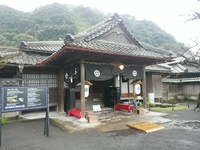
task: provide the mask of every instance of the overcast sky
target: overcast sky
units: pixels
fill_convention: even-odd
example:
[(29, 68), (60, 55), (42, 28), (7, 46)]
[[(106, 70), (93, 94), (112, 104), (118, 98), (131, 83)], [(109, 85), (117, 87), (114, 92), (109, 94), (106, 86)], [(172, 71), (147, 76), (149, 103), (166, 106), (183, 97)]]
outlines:
[(67, 4), (80, 5), (89, 6), (96, 9), (106, 13), (110, 12), (111, 13), (125, 14), (129, 14), (136, 17), (138, 20), (142, 19), (146, 19), (154, 22), (164, 30), (168, 33), (175, 37), (178, 42), (182, 42), (186, 44), (193, 45), (193, 42), (191, 42), (191, 39), (195, 40), (199, 37), (198, 41), (200, 44), (200, 20), (196, 21), (186, 22), (187, 14), (191, 14), (194, 11), (200, 12), (200, 2), (197, 2), (197, 0), (124, 0), (120, 1), (114, 0), (25, 0), (0, 0), (0, 4), (4, 4), (11, 7), (22, 11), (29, 12), (34, 10), (34, 9), (44, 5), (49, 4), (56, 2), (63, 4)]

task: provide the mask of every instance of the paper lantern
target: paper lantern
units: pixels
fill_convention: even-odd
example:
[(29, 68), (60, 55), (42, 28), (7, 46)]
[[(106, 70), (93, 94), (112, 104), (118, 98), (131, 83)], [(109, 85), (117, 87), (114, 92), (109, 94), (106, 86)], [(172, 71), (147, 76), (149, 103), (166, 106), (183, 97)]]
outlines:
[(135, 84), (134, 89), (134, 91), (137, 95), (141, 93), (141, 88), (140, 84)]
[[(92, 83), (86, 80), (85, 83), (85, 90), (84, 88), (85, 92), (85, 97), (88, 97), (89, 95), (89, 87), (94, 84), (92, 84)], [(81, 86), (81, 83), (78, 83), (77, 86)]]

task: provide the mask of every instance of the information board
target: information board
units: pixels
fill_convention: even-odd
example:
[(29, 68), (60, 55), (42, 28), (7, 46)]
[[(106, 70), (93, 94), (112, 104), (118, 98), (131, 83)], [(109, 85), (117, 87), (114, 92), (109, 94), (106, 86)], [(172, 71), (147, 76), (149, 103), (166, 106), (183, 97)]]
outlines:
[(17, 111), (33, 109), (46, 108), (48, 103), (48, 90), (47, 86), (27, 86), (29, 87), (21, 86), (5, 86), (7, 87), (2, 87), (2, 112), (6, 112)]

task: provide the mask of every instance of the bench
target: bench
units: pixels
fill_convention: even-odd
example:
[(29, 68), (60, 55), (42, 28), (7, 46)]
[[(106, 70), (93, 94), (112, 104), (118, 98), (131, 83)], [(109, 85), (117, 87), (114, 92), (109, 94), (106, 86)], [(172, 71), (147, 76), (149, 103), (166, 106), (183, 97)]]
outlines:
[(128, 104), (119, 103), (115, 105), (114, 110), (122, 110), (130, 112), (132, 112), (133, 109), (134, 107), (135, 106)]

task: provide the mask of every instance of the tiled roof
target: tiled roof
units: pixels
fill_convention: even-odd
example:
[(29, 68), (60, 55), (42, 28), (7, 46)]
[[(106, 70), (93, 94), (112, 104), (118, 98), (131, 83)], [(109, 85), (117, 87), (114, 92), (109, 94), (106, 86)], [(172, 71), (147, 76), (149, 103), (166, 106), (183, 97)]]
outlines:
[(11, 63), (7, 60), (10, 58), (14, 57), (15, 56), (19, 56), (20, 55), (20, 51), (19, 53), (18, 49), (12, 48), (0, 48), (0, 64), (1, 68), (8, 64), (9, 63)]
[[(48, 41), (26, 42), (21, 42), (20, 46), (20, 50), (24, 52), (36, 52), (46, 54), (50, 54), (45, 57), (40, 57), (44, 60), (40, 60), (40, 58), (37, 58), (38, 62), (41, 62), (56, 61), (56, 59), (63, 58), (65, 54), (67, 59), (70, 55), (75, 56), (80, 53), (79, 48), (85, 49), (81, 52), (86, 52), (93, 51), (91, 58), (93, 57), (95, 59), (90, 59), (90, 61), (94, 60), (97, 61), (95, 58), (97, 54), (102, 53), (101, 58), (97, 59), (100, 61), (109, 60), (112, 56), (111, 54), (118, 55), (118, 58), (122, 58), (119, 56), (126, 56), (123, 58), (125, 62), (127, 55), (129, 60), (128, 59), (127, 63), (136, 63), (136, 65), (153, 64), (157, 62), (163, 62), (170, 59), (171, 57), (170, 53), (165, 51), (160, 51), (156, 49), (152, 49), (144, 47), (132, 36), (123, 23), (122, 19), (116, 14), (115, 14), (109, 18), (90, 28), (74, 36), (67, 34), (65, 39), (62, 41)], [(123, 44), (118, 42), (103, 40), (99, 37), (104, 34), (110, 31), (119, 25), (121, 30), (122, 29), (124, 34), (129, 37), (129, 40), (131, 40), (130, 44)], [(68, 50), (66, 54), (65, 52), (60, 53), (60, 51), (65, 51), (67, 47)], [(131, 61), (136, 57), (135, 61)], [(105, 55), (109, 53), (109, 56)], [(108, 58), (102, 58), (106, 56)], [(77, 50), (76, 52), (73, 50)], [(55, 58), (52, 57), (57, 57)]]
[(165, 58), (169, 58), (169, 53), (160, 53), (156, 51), (152, 50), (148, 50), (141, 47), (138, 47), (126, 44), (118, 44), (110, 42), (98, 41), (93, 41), (89, 42), (83, 41), (76, 42), (70, 43), (68, 43), (68, 46), (73, 46), (90, 49), (98, 51), (103, 53), (104, 52), (109, 52), (115, 54), (120, 54), (132, 56), (154, 57)]
[[(162, 51), (154, 48), (155, 49), (148, 47), (143, 47), (130, 33), (123, 23), (122, 19), (116, 14), (115, 14), (106, 20), (101, 22), (98, 24), (74, 36), (70, 35), (66, 36), (65, 41), (65, 45), (68, 46), (72, 46), (77, 47), (94, 50), (98, 52), (109, 52), (115, 54), (123, 55), (127, 55), (146, 57), (148, 57), (170, 58), (171, 54), (170, 53), (166, 51)], [(98, 38), (102, 35), (108, 32), (114, 28), (114, 27), (118, 26), (122, 27), (125, 32), (127, 36), (129, 36), (133, 43), (137, 44), (136, 45), (132, 44), (124, 44), (117, 42), (112, 42)]]
[(190, 65), (186, 64), (182, 64), (178, 63), (177, 64), (169, 65), (175, 69), (171, 72), (174, 73), (196, 73), (200, 72), (200, 70), (199, 66), (197, 66), (189, 64)]
[(41, 56), (41, 54), (33, 53), (22, 52), (21, 55), (15, 56), (11, 58), (8, 58), (7, 61), (8, 62), (11, 64), (19, 64), (30, 65), (34, 65), (38, 62), (40, 62), (44, 60), (45, 58), (49, 56), (49, 55), (42, 54)]
[[(156, 49), (149, 46), (145, 46), (145, 47), (138, 42), (130, 33), (123, 23), (123, 21), (119, 16), (118, 14), (114, 14), (114, 15), (107, 19), (108, 20), (103, 21), (96, 25), (82, 32), (75, 36), (74, 37), (74, 42), (70, 42), (65, 44), (67, 45), (71, 45), (69, 44), (76, 46), (86, 48), (98, 50), (109, 51), (109, 52), (127, 54), (135, 55), (139, 56), (139, 55), (143, 56), (163, 57), (170, 57), (171, 54), (169, 52)], [(131, 37), (135, 44), (136, 42), (137, 47), (132, 45), (127, 45), (119, 43), (109, 43), (108, 41), (104, 42), (104, 43), (98, 40), (98, 42), (93, 39), (95, 39), (107, 32), (119, 25), (125, 30), (127, 35)]]
[(158, 65), (147, 66), (146, 69), (148, 71), (158, 70), (159, 68), (159, 66), (163, 68), (165, 68), (170, 71), (171, 74), (181, 74), (188, 73), (186, 74), (191, 73), (198, 73), (200, 72), (200, 68), (198, 64), (192, 63), (185, 63), (185, 58), (181, 57), (177, 57), (179, 58), (172, 59), (175, 61), (165, 63), (157, 64)]
[(197, 62), (196, 64), (194, 60), (192, 63), (188, 63), (187, 61), (188, 57), (187, 59), (183, 57), (178, 57), (173, 59), (174, 61), (161, 64), (162, 65), (163, 65), (167, 66), (171, 68), (171, 73), (177, 74), (178, 72), (178, 74), (187, 73), (196, 73), (200, 72), (200, 68)]
[(162, 81), (163, 82), (177, 83), (191, 82), (200, 82), (200, 77), (194, 77), (192, 78), (172, 78), (174, 79), (170, 78), (163, 78)]
[(158, 64), (154, 65), (150, 65), (145, 67), (145, 71), (148, 72), (157, 72), (170, 73), (171, 71), (170, 67), (163, 66)]
[(20, 49), (6, 48), (0, 48), (0, 64), (7, 65), (16, 65), (20, 64), (29, 65), (35, 65), (38, 61), (42, 61), (43, 60), (51, 54), (34, 53), (32, 52), (21, 51)]
[(169, 56), (172, 57), (171, 54), (172, 56), (171, 51), (163, 50), (165, 49), (159, 49), (151, 46), (143, 45), (142, 43), (143, 48), (150, 51), (153, 51), (157, 53), (164, 54), (162, 55), (167, 55), (168, 58)]
[(108, 19), (103, 21), (80, 33), (74, 36), (75, 40), (74, 39), (75, 43), (77, 41), (84, 41), (88, 42), (91, 41), (96, 38), (100, 36), (109, 31), (120, 24), (126, 32), (126, 34), (130, 36), (135, 43), (137, 43), (138, 46), (141, 46), (141, 44), (133, 37), (125, 26), (124, 27), (123, 21), (119, 16), (118, 14), (115, 14), (109, 18)]
[(21, 42), (20, 45), (20, 49), (8, 48), (0, 48), (0, 63), (4, 65), (16, 65), (20, 64), (29, 65), (34, 65), (38, 62), (42, 62), (43, 60), (49, 56), (54, 52), (59, 50), (63, 47), (64, 43), (64, 41), (37, 41), (35, 42)]
[(64, 43), (63, 39), (62, 41), (43, 41), (27, 42), (21, 42), (20, 45), (20, 49), (26, 51), (38, 52), (47, 53), (52, 53), (59, 50), (63, 47)]
[(18, 49), (12, 48), (0, 48), (0, 59), (6, 57), (6, 56), (15, 55), (18, 53)]

